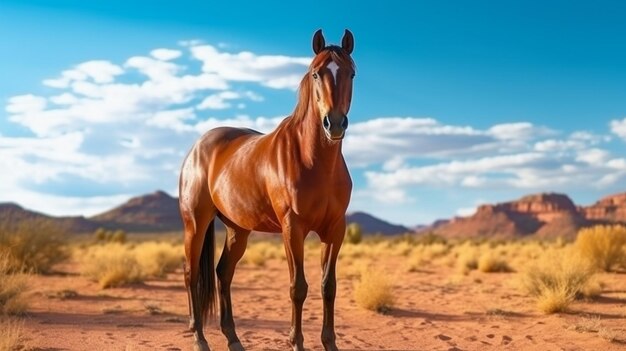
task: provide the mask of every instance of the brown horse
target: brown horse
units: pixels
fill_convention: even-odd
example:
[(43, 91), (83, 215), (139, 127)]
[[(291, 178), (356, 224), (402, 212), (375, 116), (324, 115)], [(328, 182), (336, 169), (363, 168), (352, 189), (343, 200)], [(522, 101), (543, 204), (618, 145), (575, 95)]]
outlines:
[[(308, 287), (304, 274), (303, 261), (304, 238), (311, 231), (315, 231), (322, 241), (321, 264), (322, 269), (323, 321), (321, 340), (326, 350), (337, 350), (334, 329), (334, 303), (336, 291), (335, 265), (345, 232), (345, 213), (351, 196), (352, 182), (341, 151), (342, 142), (348, 123), (347, 115), (350, 107), (355, 66), (350, 56), (354, 43), (352, 33), (346, 29), (341, 46), (327, 46), (320, 29), (313, 37), (314, 58), (299, 87), (299, 99), (293, 114), (283, 120), (273, 132), (264, 135), (253, 130), (223, 127), (210, 130), (197, 141), (183, 163), (179, 182), (181, 215), (183, 219), (186, 257), (184, 277), (189, 299), (190, 327), (195, 336), (194, 350), (209, 350), (208, 345), (203, 333), (203, 321), (216, 312), (216, 291), (219, 291), (220, 327), (228, 342), (229, 350), (244, 350), (235, 331), (231, 301), (230, 288), (236, 265), (244, 253), (251, 230), (267, 232), (281, 232), (290, 273), (290, 294), (292, 305), (291, 330), (289, 340), (294, 350), (304, 350), (301, 318)], [(227, 234), (221, 258), (214, 270), (215, 239), (214, 234), (214, 220), (216, 215), (226, 224)]]

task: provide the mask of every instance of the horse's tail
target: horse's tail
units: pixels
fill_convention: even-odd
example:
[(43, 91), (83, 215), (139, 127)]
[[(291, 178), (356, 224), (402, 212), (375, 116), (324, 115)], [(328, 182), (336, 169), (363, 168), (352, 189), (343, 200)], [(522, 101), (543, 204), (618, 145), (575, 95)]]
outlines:
[(214, 262), (215, 256), (215, 220), (211, 220), (205, 236), (200, 258), (197, 289), (199, 301), (202, 313), (202, 317), (205, 322), (209, 317), (212, 318), (216, 315), (217, 298), (216, 275)]

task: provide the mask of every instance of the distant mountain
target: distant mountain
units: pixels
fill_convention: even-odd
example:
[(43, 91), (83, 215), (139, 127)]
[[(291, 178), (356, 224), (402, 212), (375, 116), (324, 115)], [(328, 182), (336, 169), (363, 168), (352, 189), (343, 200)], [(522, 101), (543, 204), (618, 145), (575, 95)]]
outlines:
[(448, 238), (470, 238), (475, 237), (508, 238), (524, 237), (531, 235), (543, 238), (553, 238), (557, 237), (574, 238), (578, 230), (583, 227), (595, 224), (616, 223), (626, 223), (626, 193), (609, 196), (588, 207), (576, 206), (567, 195), (554, 193), (541, 193), (523, 197), (517, 200), (493, 205), (489, 204), (480, 206), (474, 215), (467, 217), (456, 217), (447, 222), (441, 222), (422, 231), (429, 231)]
[(19, 227), (22, 223), (35, 221), (44, 224), (49, 224), (54, 226), (65, 232), (75, 233), (92, 232), (99, 226), (95, 223), (81, 216), (71, 217), (54, 217), (37, 212), (25, 209), (18, 205), (13, 203), (0, 203), (0, 228), (7, 230), (14, 230)]
[(406, 233), (413, 231), (403, 226), (391, 224), (387, 222), (364, 212), (355, 212), (347, 214), (346, 219), (346, 223), (353, 223), (355, 222), (359, 224), (364, 234), (378, 234), (389, 235)]
[[(120, 229), (130, 232), (155, 232), (182, 231), (182, 225), (178, 205), (178, 199), (162, 191), (156, 192), (132, 198), (126, 202), (100, 214), (88, 218), (82, 217), (55, 217), (24, 209), (18, 205), (10, 203), (0, 204), (0, 226), (16, 226), (25, 221), (38, 220), (46, 221), (57, 226), (70, 233), (90, 233), (101, 227), (108, 229)], [(347, 215), (347, 223), (358, 222), (365, 234), (372, 234), (379, 233), (385, 235), (398, 234), (412, 231), (408, 228), (398, 225), (394, 225), (363, 212), (355, 212)], [(223, 224), (218, 219), (217, 230), (224, 230)]]
[(89, 218), (104, 228), (121, 229), (131, 232), (145, 232), (149, 231), (154, 232), (182, 230), (182, 224), (178, 204), (178, 199), (162, 191), (158, 191), (149, 194), (132, 198), (123, 204), (105, 212)]

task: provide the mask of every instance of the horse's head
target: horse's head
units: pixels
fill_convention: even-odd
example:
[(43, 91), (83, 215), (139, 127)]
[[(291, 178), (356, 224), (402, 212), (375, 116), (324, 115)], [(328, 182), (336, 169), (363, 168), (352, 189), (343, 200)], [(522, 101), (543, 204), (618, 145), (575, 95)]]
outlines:
[(318, 29), (313, 38), (313, 50), (316, 55), (313, 60), (309, 70), (311, 86), (311, 93), (318, 111), (322, 127), (328, 139), (335, 141), (342, 139), (348, 126), (348, 114), (350, 107), (352, 95), (353, 79), (355, 75), (355, 67), (351, 56), (354, 46), (354, 39), (352, 33), (346, 29), (340, 46), (331, 45), (326, 47), (322, 31)]

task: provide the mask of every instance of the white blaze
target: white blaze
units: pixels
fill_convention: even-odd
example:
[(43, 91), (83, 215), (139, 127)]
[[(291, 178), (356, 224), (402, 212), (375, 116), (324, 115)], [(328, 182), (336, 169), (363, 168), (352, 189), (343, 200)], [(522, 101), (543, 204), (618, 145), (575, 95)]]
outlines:
[(339, 67), (334, 61), (331, 61), (327, 66), (327, 67), (331, 72), (333, 76), (333, 79), (335, 85), (336, 83), (336, 78)]

